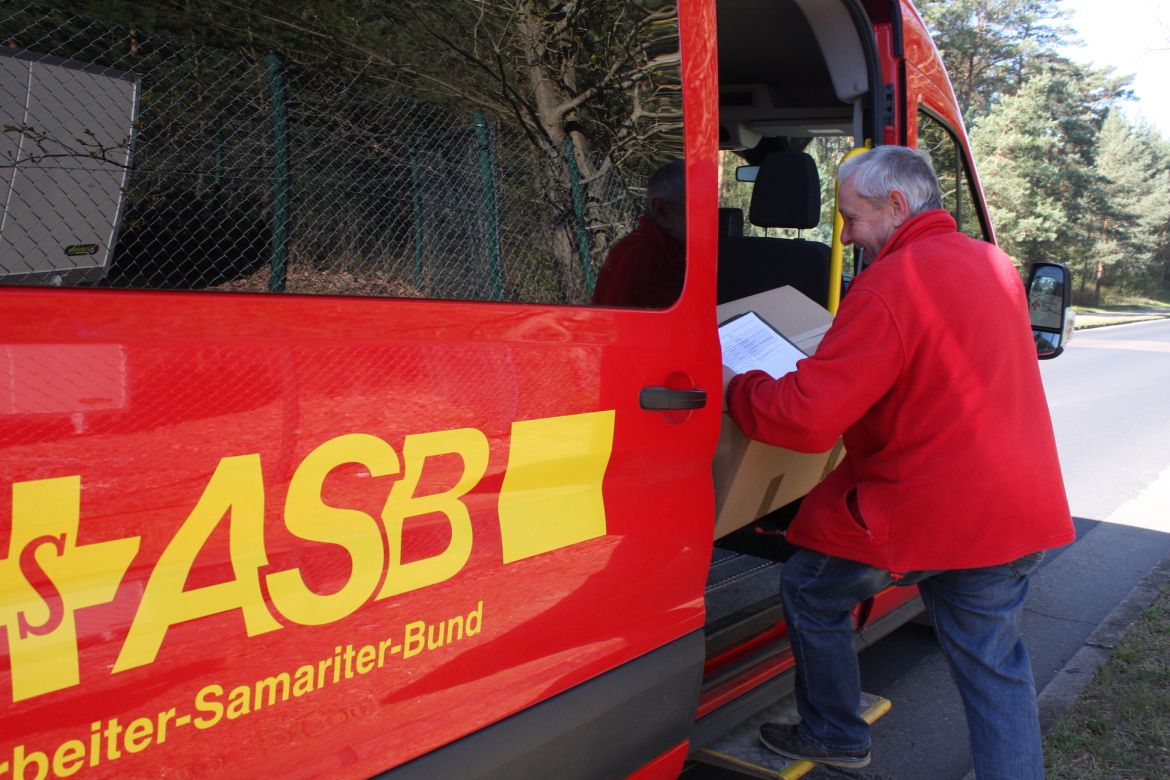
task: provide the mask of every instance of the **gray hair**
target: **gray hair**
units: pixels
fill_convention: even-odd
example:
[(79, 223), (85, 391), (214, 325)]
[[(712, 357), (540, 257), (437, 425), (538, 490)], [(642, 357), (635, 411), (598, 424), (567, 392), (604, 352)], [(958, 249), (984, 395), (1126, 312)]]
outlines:
[(883, 145), (845, 161), (839, 168), (837, 175), (837, 184), (842, 185), (847, 181), (852, 181), (858, 195), (870, 201), (884, 201), (891, 191), (897, 190), (905, 194), (910, 206), (910, 216), (933, 209), (943, 208), (937, 176), (927, 153), (898, 145)]
[(683, 160), (675, 160), (664, 165), (655, 171), (648, 179), (645, 203), (645, 209), (647, 213), (651, 213), (651, 199), (660, 198), (670, 203), (681, 205), (685, 203), (685, 165)]

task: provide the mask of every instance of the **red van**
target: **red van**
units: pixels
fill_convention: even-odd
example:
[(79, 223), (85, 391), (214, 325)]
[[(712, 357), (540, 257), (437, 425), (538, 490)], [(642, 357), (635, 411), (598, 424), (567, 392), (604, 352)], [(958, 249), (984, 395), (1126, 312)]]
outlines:
[[(401, 49), (370, 56), (391, 74), (278, 103), (277, 90), (305, 89), (303, 72), (272, 80), (272, 114), (247, 123), (241, 103), (210, 124), (168, 108), (147, 58), (164, 50), (163, 39), (114, 58), (72, 46), (60, 30), (89, 24), (63, 15), (42, 35), (35, 10), (4, 21), (5, 64), (15, 75), (0, 94), (17, 111), (0, 256), (0, 648), (0, 778), (95, 777), (675, 777), (697, 751), (789, 690), (791, 662), (777, 590), (786, 507), (714, 541), (712, 461), (722, 418), (716, 304), (745, 292), (725, 290), (719, 250), (726, 237), (778, 235), (818, 244), (810, 283), (787, 280), (832, 312), (853, 268), (833, 233), (832, 175), (841, 152), (870, 143), (929, 147), (962, 230), (994, 240), (955, 99), (935, 47), (908, 0), (682, 0), (678, 2), (517, 4), (508, 18), (453, 0), (421, 5)], [(606, 249), (636, 222), (643, 177), (677, 156), (686, 166), (686, 279), (677, 301), (661, 310), (588, 305)], [(819, 224), (751, 224), (751, 185), (736, 181), (736, 167), (760, 165), (772, 151), (814, 157)], [(259, 196), (226, 174), (211, 183), (157, 185), (180, 149), (201, 150), (200, 131), (219, 159), (271, 142), (279, 149)], [(80, 175), (45, 154), (48, 123), (72, 138), (101, 123), (123, 155), (93, 155)], [(872, 641), (917, 613), (912, 590), (879, 596), (857, 614), (861, 641)], [(338, 152), (340, 118), (370, 117), (374, 87), (395, 96), (364, 128), (363, 169)], [(98, 116), (104, 105), (121, 106), (119, 116), (67, 132), (72, 116)], [(188, 54), (170, 63), (195, 69), (201, 57)], [(317, 288), (305, 280), (316, 272), (334, 280)], [(78, 176), (115, 181), (103, 191)], [(293, 157), (279, 158), (286, 130)]]

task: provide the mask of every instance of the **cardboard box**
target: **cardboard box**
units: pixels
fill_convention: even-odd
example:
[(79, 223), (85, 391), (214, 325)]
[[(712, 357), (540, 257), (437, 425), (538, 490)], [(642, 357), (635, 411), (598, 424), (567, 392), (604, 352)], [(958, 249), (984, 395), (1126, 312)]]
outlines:
[[(841, 441), (829, 453), (807, 454), (767, 445), (747, 438), (725, 411), (720, 436), (713, 464), (716, 505), (715, 538), (724, 536), (804, 495), (831, 471), (844, 454)], [(813, 353), (833, 320), (830, 313), (792, 287), (786, 286), (717, 306), (717, 316), (720, 323), (738, 314), (753, 310), (808, 355)]]

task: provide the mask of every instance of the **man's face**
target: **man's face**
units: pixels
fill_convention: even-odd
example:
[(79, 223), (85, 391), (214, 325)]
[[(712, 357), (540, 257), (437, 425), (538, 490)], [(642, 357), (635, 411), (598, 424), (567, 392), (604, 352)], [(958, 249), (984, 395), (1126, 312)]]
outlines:
[(684, 203), (673, 203), (662, 198), (651, 198), (651, 215), (660, 227), (679, 244), (686, 244), (686, 211)]
[(852, 245), (861, 249), (865, 259), (872, 260), (906, 218), (903, 202), (906, 197), (897, 191), (890, 193), (882, 203), (876, 203), (859, 195), (852, 181), (848, 180), (841, 185), (838, 198), (839, 207), (844, 223), (841, 241), (847, 245)]

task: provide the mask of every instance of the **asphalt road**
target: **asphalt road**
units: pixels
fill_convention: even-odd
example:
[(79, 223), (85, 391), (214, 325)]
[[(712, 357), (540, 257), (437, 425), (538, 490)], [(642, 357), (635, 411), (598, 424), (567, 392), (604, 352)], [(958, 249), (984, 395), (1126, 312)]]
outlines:
[[(1170, 320), (1079, 331), (1061, 357), (1041, 364), (1078, 537), (1075, 543), (1050, 555), (1035, 577), (1024, 623), (1038, 688), (1042, 689), (1060, 672), (1102, 621), (1158, 563), (1170, 555)], [(862, 654), (863, 687), (891, 699), (894, 709), (874, 727), (873, 762), (865, 771), (850, 773), (819, 767), (808, 778), (853, 778), (903, 780), (957, 780), (967, 775), (971, 767), (962, 707), (930, 628), (909, 624)]]

